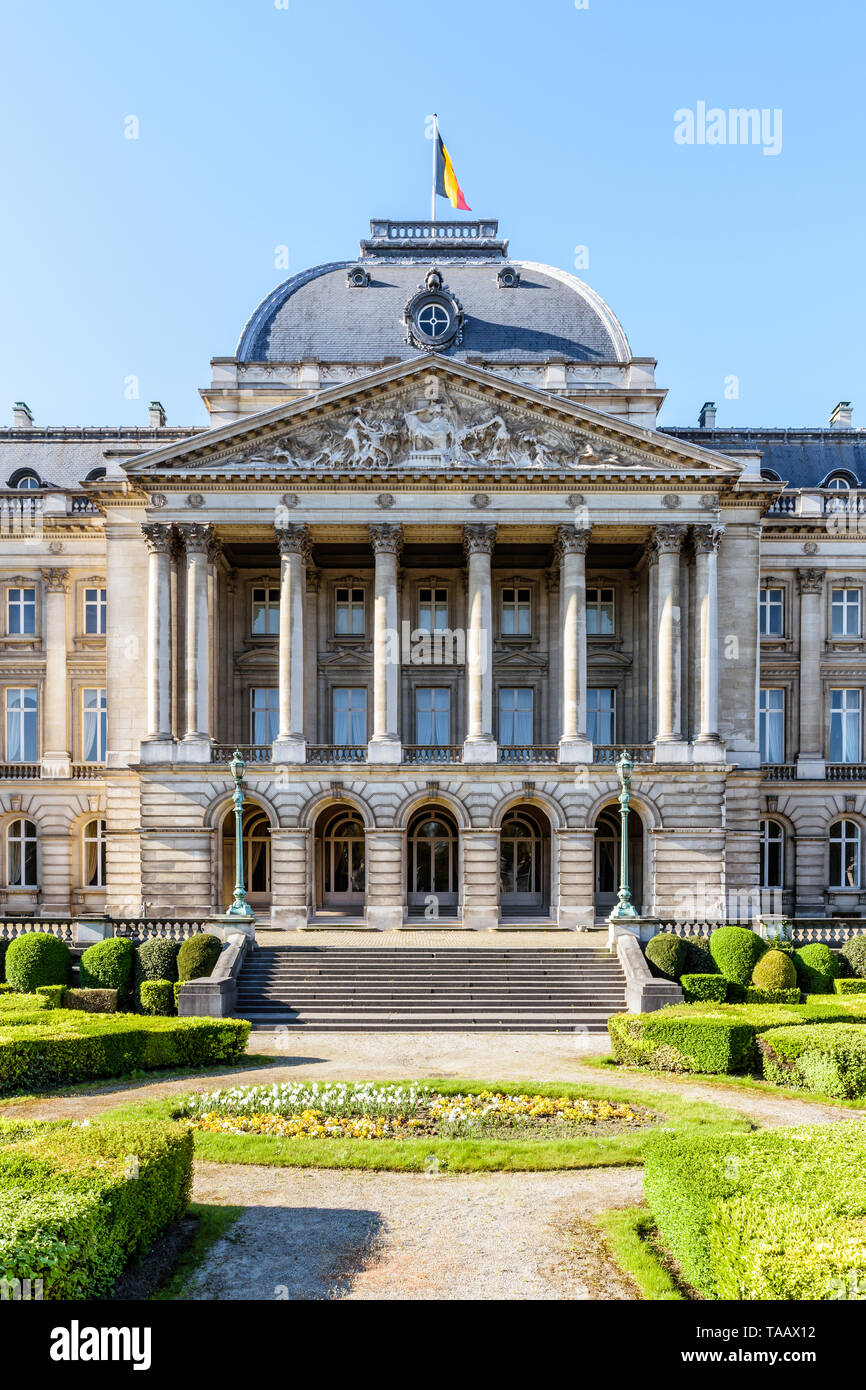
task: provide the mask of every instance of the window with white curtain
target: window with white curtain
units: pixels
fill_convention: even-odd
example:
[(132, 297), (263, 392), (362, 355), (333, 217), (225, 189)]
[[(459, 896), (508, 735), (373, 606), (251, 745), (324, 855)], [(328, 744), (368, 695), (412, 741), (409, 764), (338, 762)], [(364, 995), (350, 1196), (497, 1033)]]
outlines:
[(587, 692), (587, 732), (589, 740), (595, 744), (612, 744), (616, 742), (615, 716), (616, 700), (616, 691), (612, 688), (589, 688)]
[(25, 635), (33, 635), (36, 631), (36, 589), (32, 587), (10, 587), (7, 591), (7, 631), (10, 636)]
[(85, 688), (82, 693), (83, 705), (83, 726), (82, 730), (83, 762), (105, 762), (107, 741), (107, 692), (105, 688)]
[(420, 588), (418, 592), (418, 627), (421, 631), (431, 633), (447, 629), (448, 625), (447, 600), (447, 589), (443, 587), (432, 587), (426, 586)]
[(363, 636), (365, 631), (365, 597), (363, 587), (338, 587), (335, 591), (335, 631), (336, 635)]
[(501, 632), (503, 636), (531, 636), (531, 588), (520, 588), (508, 587), (501, 590)]
[(836, 637), (859, 637), (861, 633), (861, 592), (859, 588), (834, 587), (831, 592), (831, 634)]
[(759, 636), (782, 636), (784, 628), (784, 590), (780, 587), (761, 588), (759, 602)]
[(273, 636), (279, 633), (280, 590), (276, 587), (257, 587), (252, 590), (251, 632), (253, 636)]
[(35, 762), (38, 758), (38, 738), (37, 691), (35, 687), (6, 687), (6, 761), (11, 762)]
[(450, 744), (450, 691), (446, 688), (417, 688), (416, 693), (416, 742), (421, 745), (444, 746)]
[(106, 822), (102, 819), (94, 819), (85, 824), (82, 835), (82, 881), (84, 887), (102, 888), (106, 886), (107, 879), (106, 862)]
[(250, 693), (250, 739), (253, 744), (271, 744), (276, 739), (279, 731), (279, 688), (253, 688)]
[(761, 820), (761, 888), (782, 888), (784, 884), (784, 830), (781, 824), (771, 819)]
[(861, 881), (861, 830), (858, 823), (850, 820), (841, 820), (831, 826), (829, 841), (829, 887), (837, 889), (859, 889)]
[(588, 636), (605, 636), (614, 634), (614, 589), (610, 587), (588, 587), (586, 591), (586, 628)]
[(529, 745), (533, 743), (533, 692), (531, 688), (501, 688), (499, 694), (499, 742), (504, 746)]
[(15, 888), (38, 888), (38, 837), (36, 825), (30, 819), (15, 819), (8, 825), (6, 847), (7, 886)]
[(861, 759), (861, 717), (862, 693), (859, 688), (842, 688), (830, 690), (830, 743), (829, 758), (832, 763), (859, 763)]
[(783, 763), (784, 759), (784, 690), (779, 688), (763, 688), (760, 690), (759, 713), (760, 758), (763, 764)]
[(366, 688), (336, 688), (333, 692), (333, 744), (358, 746), (367, 743), (366, 701)]
[(105, 635), (107, 623), (107, 592), (105, 588), (99, 587), (85, 587), (83, 595), (84, 621), (84, 629), (85, 635)]

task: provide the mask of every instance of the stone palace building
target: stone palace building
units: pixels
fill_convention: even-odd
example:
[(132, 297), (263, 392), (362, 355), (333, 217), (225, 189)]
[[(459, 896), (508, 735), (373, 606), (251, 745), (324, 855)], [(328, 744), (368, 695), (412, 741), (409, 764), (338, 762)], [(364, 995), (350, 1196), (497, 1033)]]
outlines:
[(636, 761), (629, 832), (634, 901), (646, 916), (748, 917), (763, 900), (787, 914), (863, 916), (866, 816), (864, 554), (866, 447), (843, 401), (825, 429), (723, 430), (706, 404), (698, 428), (659, 428), (654, 360), (635, 356), (612, 310), (572, 273), (511, 257), (494, 220), (434, 223), (374, 221), (357, 259), (317, 266), (285, 281), (252, 313), (233, 356), (214, 358), (206, 428), (170, 428), (155, 401), (147, 428), (41, 427), (22, 402), (0, 437), (0, 669), (3, 751), (0, 760), (0, 893), (3, 913), (195, 914), (226, 907), (234, 878), (228, 759), (238, 744), (247, 760), (244, 861), (250, 898), (259, 917), (292, 929), (320, 923), (585, 926), (603, 920), (615, 901), (619, 857), (616, 758), (625, 745)]

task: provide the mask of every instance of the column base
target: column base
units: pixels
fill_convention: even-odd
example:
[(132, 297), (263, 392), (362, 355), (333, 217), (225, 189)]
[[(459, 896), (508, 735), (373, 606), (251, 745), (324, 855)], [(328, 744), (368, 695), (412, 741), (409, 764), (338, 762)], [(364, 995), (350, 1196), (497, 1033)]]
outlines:
[(366, 921), (369, 927), (383, 931), (398, 930), (403, 926), (404, 912), (402, 905), (368, 905), (365, 912)]
[(195, 763), (210, 763), (212, 759), (212, 743), (209, 736), (196, 734), (187, 736), (177, 744), (177, 761)]
[(142, 764), (151, 763), (168, 763), (173, 761), (175, 744), (173, 738), (169, 736), (156, 736), (141, 741), (139, 757)]
[(593, 744), (586, 736), (561, 737), (558, 747), (558, 763), (563, 764), (591, 764), (593, 760)]
[(284, 738), (279, 736), (272, 744), (272, 760), (274, 764), (280, 763), (287, 764), (304, 764), (306, 760), (306, 742), (302, 736), (293, 735)]
[(656, 739), (654, 745), (654, 763), (674, 763), (679, 764), (692, 762), (692, 753), (691, 746), (686, 742), (679, 739), (666, 740), (662, 739)]
[(706, 736), (698, 736), (693, 745), (693, 758), (696, 763), (726, 763), (726, 752), (724, 744), (717, 735), (708, 735)]
[(71, 778), (72, 767), (70, 755), (66, 752), (57, 753), (47, 753), (42, 756), (40, 767), (40, 775), (44, 778)]
[(398, 765), (402, 762), (402, 745), (399, 739), (394, 735), (374, 735), (369, 741), (367, 747), (367, 760), (369, 764)]
[(499, 905), (464, 906), (463, 915), (463, 924), (464, 928), (477, 931), (489, 931), (498, 929), (500, 921)]
[(826, 761), (818, 755), (801, 754), (798, 755), (796, 766), (796, 780), (825, 780), (826, 774)]
[(463, 746), (463, 759), (466, 764), (496, 763), (498, 759), (498, 746), (496, 740), (489, 735), (476, 735), (465, 738)]

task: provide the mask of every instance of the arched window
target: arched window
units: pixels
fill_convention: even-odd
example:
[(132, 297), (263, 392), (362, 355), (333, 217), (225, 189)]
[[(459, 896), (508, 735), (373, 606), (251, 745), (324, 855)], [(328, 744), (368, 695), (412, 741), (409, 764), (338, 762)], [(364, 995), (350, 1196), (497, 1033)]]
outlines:
[(781, 482), (781, 477), (776, 471), (768, 468), (761, 469), (761, 476), (762, 480), (776, 483)]
[(761, 888), (784, 888), (784, 830), (782, 825), (770, 818), (761, 821)]
[(29, 490), (41, 488), (43, 485), (42, 481), (36, 472), (30, 469), (19, 469), (9, 478), (9, 487), (20, 490)]
[(861, 882), (861, 828), (856, 822), (849, 820), (841, 820), (831, 826), (829, 842), (829, 887), (835, 889), (859, 889)]
[(84, 827), (82, 835), (82, 881), (84, 887), (105, 888), (107, 879), (106, 870), (106, 821), (101, 819), (95, 819), (88, 822)]
[(106, 476), (106, 471), (105, 467), (96, 467), (88, 472), (85, 477), (85, 481), (89, 482), (104, 479)]
[(853, 474), (847, 471), (837, 471), (829, 474), (821, 485), (823, 489), (832, 490), (847, 490), (858, 485), (858, 480)]
[(16, 819), (9, 824), (7, 831), (7, 885), (12, 888), (36, 888), (38, 884), (38, 837), (35, 823), (27, 819)]

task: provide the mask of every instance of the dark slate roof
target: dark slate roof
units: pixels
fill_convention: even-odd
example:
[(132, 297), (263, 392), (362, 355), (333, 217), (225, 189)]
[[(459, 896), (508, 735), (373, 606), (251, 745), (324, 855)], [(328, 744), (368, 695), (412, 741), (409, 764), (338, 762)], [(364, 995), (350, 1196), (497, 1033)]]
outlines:
[(825, 429), (711, 429), (675, 427), (662, 427), (659, 432), (724, 453), (761, 452), (762, 467), (776, 473), (782, 481), (792, 488), (818, 488), (833, 472), (845, 472), (851, 475), (852, 485), (866, 486), (866, 430), (849, 428)]

